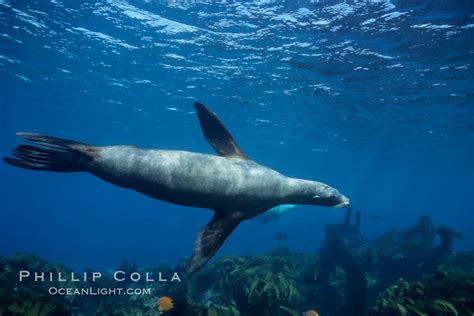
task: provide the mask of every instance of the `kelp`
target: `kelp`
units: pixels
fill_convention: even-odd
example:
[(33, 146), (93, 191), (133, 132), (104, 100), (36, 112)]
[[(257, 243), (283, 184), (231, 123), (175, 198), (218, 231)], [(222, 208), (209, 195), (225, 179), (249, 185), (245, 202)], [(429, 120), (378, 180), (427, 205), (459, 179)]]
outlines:
[[(0, 257), (0, 315), (23, 315), (34, 316), (57, 315), (124, 315), (141, 314), (145, 312), (149, 315), (157, 314), (154, 301), (154, 297), (130, 295), (100, 295), (96, 296), (80, 295), (50, 295), (49, 288), (65, 288), (73, 290), (80, 288), (114, 288), (119, 287), (111, 276), (105, 276), (95, 281), (73, 281), (69, 278), (65, 281), (58, 281), (58, 273), (64, 277), (69, 275), (73, 272), (60, 264), (52, 263), (33, 255), (19, 253), (12, 256)], [(23, 270), (44, 273), (46, 282), (36, 282), (33, 277), (26, 278), (20, 282), (18, 273)], [(135, 268), (140, 271), (137, 266), (124, 261), (119, 268), (129, 271)], [(49, 272), (54, 275), (52, 281), (49, 280)], [(107, 271), (102, 273), (106, 275)]]
[(402, 280), (396, 285), (390, 286), (381, 293), (379, 298), (370, 313), (371, 316), (386, 315), (393, 315), (440, 316), (451, 315), (455, 316), (468, 315), (474, 315), (474, 301), (472, 295), (474, 292), (474, 275), (471, 273), (467, 273), (460, 268), (448, 267), (442, 267), (435, 273), (424, 277), (422, 281), (414, 282), (410, 283)]
[(221, 258), (194, 277), (194, 286), (190, 287), (189, 297), (193, 302), (220, 303), (235, 306), (244, 314), (257, 313), (263, 315), (279, 313), (283, 314), (280, 306), (288, 307), (294, 305), (301, 294), (296, 283), (301, 272), (306, 258), (280, 250), (267, 255), (252, 257), (241, 257), (227, 256)]
[(71, 272), (62, 265), (51, 263), (34, 255), (17, 253), (13, 256), (7, 257), (0, 257), (0, 315), (27, 315), (31, 316), (42, 315), (69, 315), (70, 313), (67, 307), (72, 301), (74, 297), (55, 296), (51, 296), (47, 290), (51, 287), (68, 287), (75, 288), (75, 284), (69, 281), (53, 281), (46, 284), (42, 282), (36, 282), (31, 279), (26, 279), (21, 282), (19, 280), (19, 271), (23, 270), (32, 271), (39, 271), (47, 273), (59, 273), (66, 274)]

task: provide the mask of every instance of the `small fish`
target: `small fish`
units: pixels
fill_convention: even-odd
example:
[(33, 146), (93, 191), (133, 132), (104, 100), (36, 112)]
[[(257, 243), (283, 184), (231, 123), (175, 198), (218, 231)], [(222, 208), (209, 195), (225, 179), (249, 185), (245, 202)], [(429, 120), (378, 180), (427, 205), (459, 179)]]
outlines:
[(283, 232), (278, 232), (274, 234), (274, 238), (277, 240), (283, 240), (287, 239), (287, 233)]
[(384, 218), (381, 215), (372, 213), (368, 214), (368, 217), (373, 220), (382, 222), (383, 220), (384, 222)]
[(170, 297), (166, 296), (161, 296), (157, 301), (157, 305), (158, 311), (161, 315), (164, 312), (169, 311), (174, 308), (174, 303), (172, 299)]
[(304, 316), (319, 316), (319, 313), (314, 310), (311, 310), (307, 311), (301, 314)]

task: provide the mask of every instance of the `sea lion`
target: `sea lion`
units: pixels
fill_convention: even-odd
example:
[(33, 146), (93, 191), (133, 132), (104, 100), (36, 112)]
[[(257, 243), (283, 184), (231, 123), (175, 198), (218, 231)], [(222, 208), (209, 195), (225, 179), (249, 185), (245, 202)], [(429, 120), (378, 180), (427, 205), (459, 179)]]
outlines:
[(304, 204), (334, 207), (347, 207), (350, 200), (328, 185), (318, 182), (287, 177), (271, 169), (258, 164), (247, 157), (242, 151), (217, 116), (201, 103), (194, 103), (203, 134), (209, 143), (217, 152), (218, 156), (193, 152), (150, 149), (141, 149), (131, 146), (94, 146), (60, 138), (30, 133), (16, 133), (37, 146), (23, 144), (16, 147), (12, 154), (15, 158), (6, 157), (2, 160), (13, 166), (27, 169), (58, 172), (88, 172), (106, 181), (121, 187), (134, 190), (156, 199), (180, 205), (210, 209), (215, 212), (213, 217), (197, 236), (192, 255), (185, 270), (191, 275), (207, 263), (241, 221), (254, 217), (277, 205), (286, 204)]

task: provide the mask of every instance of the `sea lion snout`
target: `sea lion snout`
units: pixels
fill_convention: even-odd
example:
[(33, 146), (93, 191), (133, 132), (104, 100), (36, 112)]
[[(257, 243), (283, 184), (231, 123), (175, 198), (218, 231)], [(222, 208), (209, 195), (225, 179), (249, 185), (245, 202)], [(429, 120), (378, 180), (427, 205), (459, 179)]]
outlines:
[(338, 204), (333, 207), (337, 208), (344, 208), (350, 206), (350, 199), (343, 195), (342, 194), (340, 200), (342, 201)]

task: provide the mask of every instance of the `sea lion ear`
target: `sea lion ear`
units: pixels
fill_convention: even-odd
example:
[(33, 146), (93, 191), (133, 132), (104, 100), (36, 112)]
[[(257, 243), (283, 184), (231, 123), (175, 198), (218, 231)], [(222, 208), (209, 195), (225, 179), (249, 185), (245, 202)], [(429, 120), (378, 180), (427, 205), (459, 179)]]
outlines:
[(205, 106), (199, 102), (195, 102), (194, 107), (196, 108), (199, 121), (204, 136), (208, 142), (216, 151), (219, 156), (230, 157), (247, 158), (245, 154), (242, 152), (230, 133), (216, 115)]
[(216, 212), (214, 216), (208, 224), (201, 230), (196, 239), (192, 255), (188, 262), (186, 269), (186, 273), (190, 276), (192, 275), (204, 266), (216, 253), (228, 237), (244, 218), (241, 213), (232, 213), (228, 214)]

